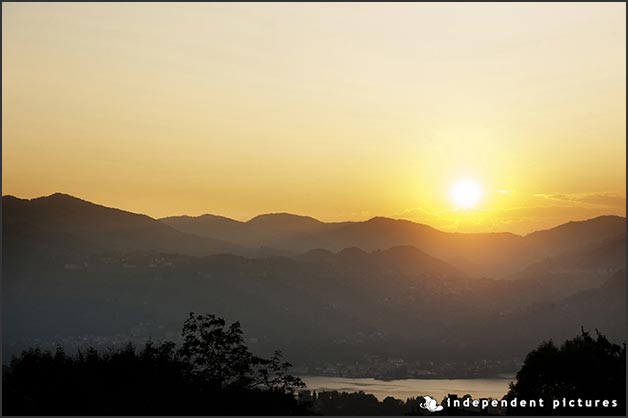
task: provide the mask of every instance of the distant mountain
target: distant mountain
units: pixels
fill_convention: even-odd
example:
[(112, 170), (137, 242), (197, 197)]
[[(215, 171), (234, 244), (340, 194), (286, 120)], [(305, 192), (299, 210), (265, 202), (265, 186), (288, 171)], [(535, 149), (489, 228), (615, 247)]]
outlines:
[(330, 263), (347, 266), (356, 269), (380, 269), (390, 272), (394, 271), (401, 274), (417, 276), (444, 277), (464, 277), (468, 275), (449, 264), (411, 246), (398, 246), (385, 250), (368, 253), (357, 247), (347, 248), (336, 253), (326, 250), (319, 249), (310, 251), (299, 258), (303, 260), (318, 263)]
[(599, 287), (609, 274), (626, 267), (626, 232), (621, 232), (620, 234), (592, 243), (588, 241), (588, 245), (583, 245), (587, 240), (578, 240), (578, 244), (564, 244), (568, 249), (559, 255), (546, 258), (530, 265), (512, 276), (513, 279), (521, 281), (530, 281), (536, 285), (543, 283), (550, 288), (546, 291), (554, 297), (573, 295), (577, 291)]
[(59, 194), (31, 200), (3, 196), (3, 317), (5, 353), (13, 351), (23, 342), (65, 342), (79, 346), (87, 341), (128, 341), (129, 335), (171, 338), (188, 311), (211, 312), (232, 320), (241, 320), (246, 332), (255, 342), (255, 350), (283, 347), (293, 360), (304, 363), (321, 362), (369, 363), (371, 356), (449, 361), (452, 356), (459, 360), (510, 359), (526, 352), (546, 336), (574, 335), (581, 323), (621, 337), (619, 326), (625, 315), (625, 218), (607, 217), (572, 223), (529, 235), (448, 233), (411, 221), (377, 218), (362, 222), (325, 223), (309, 217), (286, 214), (265, 214), (244, 222), (211, 215), (169, 218), (160, 221), (141, 215), (98, 205), (66, 195)]
[[(60, 338), (77, 342), (86, 336), (104, 336), (109, 339), (135, 330), (135, 335), (160, 337), (176, 329), (189, 311), (212, 312), (242, 321), (250, 335), (260, 341), (260, 347), (276, 347), (278, 342), (297, 351), (300, 358), (306, 358), (313, 345), (325, 350), (325, 356), (336, 356), (333, 341), (376, 332), (401, 335), (409, 324), (416, 326), (426, 321), (428, 311), (445, 319), (458, 314), (451, 306), (430, 296), (438, 291), (456, 286), (464, 277), (451, 266), (412, 248), (395, 248), (387, 251), (368, 253), (355, 248), (338, 252), (329, 263), (283, 257), (251, 258), (228, 254), (200, 257), (144, 251), (119, 254), (87, 255), (71, 262), (43, 259), (32, 256), (27, 264), (11, 263), (3, 265), (4, 288), (3, 305), (4, 340), (9, 350), (21, 341), (56, 341)], [(425, 322), (432, 329), (439, 323)], [(421, 311), (425, 319), (415, 317)], [(363, 352), (362, 342), (357, 348)]]
[(86, 254), (101, 251), (116, 251), (151, 250), (197, 254), (203, 254), (234, 251), (241, 247), (224, 241), (184, 233), (145, 215), (138, 214), (94, 204), (65, 194), (57, 193), (49, 196), (33, 199), (21, 199), (11, 196), (3, 196), (3, 247), (26, 254), (33, 251), (49, 256), (57, 255)]
[(518, 277), (527, 276), (543, 277), (586, 272), (592, 273), (607, 272), (611, 272), (617, 270), (626, 266), (626, 233), (623, 232), (619, 234), (592, 244), (584, 245), (585, 240), (579, 240), (577, 244), (565, 245), (568, 249), (559, 255), (547, 258), (541, 261), (532, 264), (517, 274)]
[(236, 238), (245, 231), (245, 226), (243, 222), (237, 221), (226, 217), (208, 214), (196, 217), (186, 216), (176, 216), (159, 219), (162, 222), (180, 231), (191, 234), (222, 239), (231, 236)]
[[(116, 255), (90, 256), (71, 264), (31, 260), (28, 266), (10, 264), (3, 266), (3, 316), (5, 353), (14, 351), (22, 342), (37, 341), (50, 344), (61, 341), (67, 346), (79, 346), (87, 341), (125, 341), (132, 334), (138, 337), (171, 338), (176, 335), (181, 319), (190, 311), (216, 313), (229, 319), (241, 321), (256, 350), (280, 347), (299, 363), (344, 361), (352, 363), (371, 355), (434, 361), (498, 359), (509, 359), (523, 354), (540, 339), (559, 329), (567, 330), (555, 336), (570, 335), (583, 323), (618, 337), (620, 316), (624, 294), (619, 279), (609, 282), (604, 291), (581, 292), (564, 302), (551, 298), (540, 304), (526, 306), (547, 291), (547, 284), (538, 283), (522, 288), (526, 284), (505, 280), (475, 279), (459, 275), (452, 266), (410, 247), (368, 253), (356, 247), (334, 253), (314, 250), (298, 259), (283, 257), (249, 258), (228, 254), (199, 257), (151, 252), (138, 252)], [(551, 309), (568, 309), (559, 315)]]
[(617, 216), (600, 216), (589, 220), (569, 222), (550, 229), (534, 232), (525, 236), (525, 240), (527, 245), (547, 254), (555, 253), (556, 251), (565, 252), (570, 250), (583, 249), (623, 234), (625, 241), (626, 225), (626, 218)]
[[(521, 237), (509, 233), (497, 234), (452, 234), (443, 232), (429, 226), (408, 221), (378, 217), (362, 222), (350, 222), (324, 223), (313, 218), (282, 213), (261, 215), (246, 222), (240, 222), (214, 216), (163, 218), (161, 221), (184, 232), (222, 239), (228, 239), (243, 246), (252, 247), (264, 246), (303, 253), (316, 249), (324, 249), (335, 251), (355, 247), (368, 251), (383, 250), (397, 246), (412, 246), (440, 258), (453, 259), (464, 254), (467, 257), (484, 260), (496, 260), (495, 254), (506, 254), (512, 251)], [(483, 274), (492, 268), (486, 267), (486, 263), (477, 262), (478, 269), (470, 274)]]
[(159, 220), (183, 232), (235, 242), (243, 246), (252, 248), (261, 247), (270, 247), (299, 252), (303, 252), (310, 244), (306, 242), (298, 243), (302, 240), (310, 240), (314, 236), (332, 228), (334, 224), (327, 224), (310, 217), (283, 213), (259, 215), (246, 222), (237, 221), (229, 218), (208, 214), (195, 217), (183, 216), (163, 218)]
[[(251, 257), (294, 256), (316, 249), (324, 249), (335, 252), (354, 247), (368, 252), (381, 251), (400, 246), (412, 247), (443, 261), (470, 276), (501, 277), (511, 275), (534, 264), (578, 250), (587, 251), (597, 245), (617, 239), (625, 243), (625, 218), (614, 216), (604, 216), (585, 221), (572, 222), (544, 231), (540, 231), (524, 236), (507, 233), (447, 233), (426, 225), (404, 220), (377, 217), (361, 222), (324, 223), (311, 217), (282, 213), (260, 215), (246, 222), (242, 222), (215, 215), (205, 215), (197, 217), (181, 216), (156, 220), (144, 215), (136, 214), (95, 204), (67, 195), (58, 193), (51, 196), (28, 200), (9, 196), (3, 197), (3, 216), (4, 236), (15, 241), (14, 250), (22, 246), (25, 252), (41, 250), (47, 254), (69, 254), (102, 251), (154, 250), (198, 255), (221, 253), (232, 253)], [(608, 260), (608, 268), (618, 267), (617, 263)]]
[(271, 214), (258, 215), (247, 222), (248, 225), (254, 228), (262, 230), (272, 230), (286, 232), (301, 232), (311, 230), (316, 230), (321, 227), (323, 223), (309, 216), (303, 216), (286, 213), (275, 213)]
[(606, 279), (598, 286), (594, 288), (580, 291), (564, 299), (535, 304), (521, 308), (512, 314), (496, 317), (494, 321), (486, 321), (486, 327), (502, 330), (498, 339), (498, 345), (505, 349), (527, 343), (532, 335), (539, 339), (559, 341), (576, 333), (583, 327), (589, 332), (593, 332), (597, 329), (613, 340), (619, 342), (624, 342), (626, 338), (626, 269), (622, 268), (612, 273), (604, 275)]
[(312, 218), (286, 214), (268, 214), (259, 216), (247, 222), (238, 222), (226, 218), (206, 217), (165, 218), (161, 220), (173, 227), (189, 233), (229, 240), (244, 246), (254, 247), (263, 246), (303, 253), (316, 249), (335, 251), (355, 247), (368, 251), (383, 250), (397, 246), (412, 246), (449, 263), (471, 275), (484, 275), (496, 277), (511, 274), (535, 262), (579, 248), (586, 248), (625, 233), (625, 217), (607, 216), (579, 222), (573, 222), (545, 231), (540, 231), (524, 236), (507, 233), (447, 233), (425, 225), (409, 221), (378, 217), (362, 222), (323, 223)]

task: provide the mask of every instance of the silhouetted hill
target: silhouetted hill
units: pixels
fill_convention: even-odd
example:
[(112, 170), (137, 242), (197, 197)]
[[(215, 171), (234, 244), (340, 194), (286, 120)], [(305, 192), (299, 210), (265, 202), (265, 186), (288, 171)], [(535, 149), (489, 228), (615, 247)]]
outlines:
[(566, 296), (574, 293), (579, 290), (598, 287), (610, 273), (626, 267), (626, 235), (624, 231), (619, 234), (588, 245), (568, 245), (570, 249), (557, 256), (547, 258), (541, 261), (532, 264), (512, 277), (521, 280), (531, 279), (537, 282), (542, 282), (553, 288), (552, 296)]
[(626, 270), (624, 268), (606, 276), (607, 280), (595, 288), (580, 291), (564, 299), (554, 302), (546, 302), (525, 307), (510, 315), (501, 318), (502, 323), (519, 324), (516, 330), (504, 328), (503, 336), (511, 338), (511, 342), (515, 344), (524, 340), (530, 335), (537, 335), (547, 339), (561, 340), (581, 327), (588, 329), (599, 329), (616, 341), (623, 341), (626, 337)]
[[(598, 329), (614, 341), (620, 343), (626, 340), (626, 270), (622, 269), (611, 274), (607, 274), (604, 283), (596, 288), (580, 291), (568, 297), (548, 300), (542, 302), (519, 306), (501, 312), (487, 311), (474, 317), (472, 324), (466, 327), (450, 328), (452, 342), (465, 345), (468, 351), (473, 352), (481, 347), (487, 357), (495, 357), (505, 353), (522, 353), (534, 346), (534, 339), (551, 339), (558, 343), (579, 331), (582, 327), (593, 330)], [(536, 290), (543, 292), (544, 287), (540, 283)]]
[(232, 241), (247, 247), (265, 246), (303, 253), (315, 249), (326, 249), (332, 251), (339, 251), (345, 248), (357, 247), (366, 251), (383, 250), (397, 246), (412, 246), (449, 263), (471, 275), (487, 275), (495, 277), (514, 273), (535, 262), (579, 248), (586, 248), (625, 232), (625, 218), (614, 216), (600, 217), (586, 221), (568, 223), (546, 231), (535, 232), (524, 237), (509, 233), (447, 233), (426, 225), (404, 220), (376, 217), (363, 222), (323, 223), (312, 218), (286, 214), (260, 215), (247, 223), (221, 219), (218, 223), (208, 223), (201, 218), (187, 218), (181, 221), (166, 218), (161, 220), (183, 231)]
[(618, 235), (587, 245), (580, 244), (569, 246), (576, 249), (568, 250), (558, 256), (550, 257), (539, 262), (532, 264), (517, 275), (530, 275), (541, 276), (588, 271), (586, 272), (613, 271), (626, 266), (626, 235), (624, 231)]
[(27, 200), (9, 196), (3, 197), (3, 239), (5, 243), (10, 242), (9, 248), (16, 250), (20, 248), (26, 251), (38, 251), (49, 256), (61, 254), (87, 254), (99, 251), (118, 251), (151, 250), (178, 252), (193, 254), (205, 254), (238, 250), (238, 246), (223, 241), (183, 233), (147, 216), (95, 204), (64, 194), (56, 193), (50, 196)]
[(435, 277), (465, 277), (466, 274), (445, 262), (429, 255), (411, 246), (398, 246), (382, 251), (378, 250), (369, 253), (357, 247), (346, 248), (336, 253), (321, 249), (312, 250), (303, 255), (298, 259), (319, 263), (334, 263), (358, 269), (379, 269), (390, 272), (394, 272), (406, 275), (419, 275)]
[(195, 224), (197, 226), (204, 224), (208, 225), (208, 227), (214, 227), (223, 223), (230, 225), (235, 225), (242, 224), (242, 222), (231, 219), (227, 217), (209, 214), (204, 214), (199, 216), (195, 217), (185, 215), (179, 216), (174, 216), (158, 219), (161, 221), (168, 224), (179, 224), (183, 229), (187, 223)]
[[(451, 358), (473, 360), (491, 358), (508, 359), (538, 340), (537, 330), (522, 321), (538, 321), (544, 329), (544, 313), (503, 314), (509, 311), (516, 312), (547, 292), (547, 284), (461, 277), (447, 264), (408, 246), (368, 253), (356, 248), (347, 249), (336, 254), (318, 250), (302, 256), (302, 260), (284, 257), (250, 258), (227, 254), (196, 257), (172, 254), (139, 252), (86, 257), (68, 264), (62, 260), (45, 262), (32, 257), (27, 265), (5, 264), (3, 268), (4, 287), (3, 314), (5, 353), (20, 348), (20, 341), (65, 342), (78, 345), (84, 340), (108, 341), (126, 339), (130, 328), (137, 337), (169, 337), (177, 319), (189, 310), (210, 310), (230, 318), (239, 318), (260, 350), (278, 346), (300, 363), (323, 362), (353, 362), (375, 354), (413, 359), (426, 358), (441, 361)], [(583, 301), (570, 314), (551, 318), (556, 327), (574, 329), (586, 311), (588, 324), (598, 323), (609, 335), (616, 335), (616, 326), (607, 331), (608, 319), (617, 313), (617, 305), (600, 303), (608, 294), (598, 298), (595, 293), (583, 293)], [(591, 298), (596, 300), (594, 310), (584, 309)], [(621, 293), (615, 288), (613, 298)]]
[(180, 231), (192, 234), (220, 239), (226, 239), (226, 237), (237, 237), (245, 231), (245, 227), (244, 223), (236, 220), (221, 216), (207, 214), (196, 217), (186, 216), (176, 216), (159, 219), (162, 222)]
[(320, 227), (323, 223), (309, 216), (303, 216), (286, 213), (273, 213), (271, 214), (265, 214), (257, 216), (248, 221), (247, 224), (256, 228), (286, 231), (306, 231)]
[(343, 263), (348, 264), (346, 265), (360, 266), (369, 261), (369, 257), (368, 253), (360, 248), (356, 247), (352, 247), (350, 248), (346, 248), (340, 251), (336, 255), (337, 259)]
[[(615, 337), (621, 330), (613, 320), (625, 310), (625, 295), (617, 278), (600, 287), (616, 269), (625, 268), (625, 218), (610, 217), (575, 223), (526, 237), (509, 234), (468, 234), (448, 233), (408, 221), (376, 218), (363, 222), (323, 223), (310, 218), (283, 214), (263, 215), (245, 223), (218, 217), (176, 218), (191, 228), (202, 221), (207, 228), (224, 228), (238, 244), (261, 248), (247, 248), (177, 230), (150, 217), (108, 208), (62, 194), (36, 199), (3, 198), (3, 341), (6, 354), (38, 339), (43, 344), (61, 342), (76, 346), (88, 341), (105, 344), (129, 338), (129, 331), (138, 338), (171, 336), (176, 320), (189, 311), (212, 311), (228, 318), (240, 319), (258, 350), (281, 347), (290, 357), (303, 364), (372, 364), (372, 356), (413, 360), (428, 358), (436, 362), (496, 359), (503, 362), (525, 353), (534, 344), (562, 328), (568, 336), (579, 330), (581, 320)], [(476, 272), (511, 273), (508, 279), (479, 277)], [(534, 262), (525, 276), (511, 276)], [(241, 256), (263, 253), (265, 257), (249, 258)], [(544, 232), (553, 246), (546, 245), (542, 239)], [(477, 264), (477, 271), (465, 268)], [(450, 260), (464, 261), (453, 265)]]
[(374, 254), (380, 264), (388, 266), (394, 266), (398, 269), (403, 272), (415, 274), (420, 273), (430, 275), (441, 275), (462, 277), (466, 276), (466, 274), (447, 263), (432, 256), (411, 246), (399, 246), (377, 252)]
[(300, 258), (307, 261), (318, 262), (331, 262), (335, 260), (335, 255), (332, 251), (324, 249), (313, 249), (302, 255)]
[(242, 222), (214, 215), (195, 217), (184, 216), (165, 218), (158, 222), (150, 217), (98, 205), (63, 194), (56, 194), (46, 197), (28, 200), (7, 196), (3, 198), (5, 212), (3, 221), (6, 235), (20, 241), (25, 250), (33, 251), (40, 247), (48, 254), (91, 251), (95, 249), (129, 251), (138, 249), (201, 254), (228, 252), (249, 256), (286, 256), (315, 249), (327, 249), (335, 252), (354, 247), (367, 251), (384, 250), (398, 246), (410, 246), (451, 264), (468, 275), (498, 277), (515, 273), (531, 265), (579, 249), (584, 250), (625, 234), (625, 218), (614, 216), (604, 216), (585, 221), (572, 222), (544, 231), (539, 231), (523, 237), (509, 233), (447, 233), (425, 225), (403, 220), (376, 217), (364, 222), (324, 223), (310, 217), (281, 213), (260, 215), (246, 222)]
[[(397, 220), (381, 217), (376, 217), (364, 222), (350, 222), (324, 223), (309, 217), (286, 214), (269, 214), (259, 216), (247, 222), (229, 221), (222, 219), (218, 222), (207, 222), (204, 217), (194, 218), (164, 218), (162, 221), (182, 231), (217, 238), (226, 239), (247, 247), (265, 246), (304, 253), (310, 250), (323, 248), (333, 251), (340, 251), (346, 248), (357, 247), (366, 251), (383, 250), (396, 246), (413, 246), (439, 258), (448, 259), (465, 256), (481, 260), (475, 264), (479, 269), (467, 273), (473, 274), (494, 273), (497, 269), (492, 265), (497, 258), (496, 254), (508, 254), (514, 251), (517, 243), (522, 238), (510, 233), (496, 234), (453, 234), (443, 232), (429, 226), (404, 220)], [(507, 265), (506, 261), (497, 264)]]
[(617, 216), (600, 216), (595, 218), (582, 221), (572, 221), (547, 230), (539, 231), (531, 233), (525, 236), (526, 241), (530, 246), (534, 246), (540, 250), (552, 250), (558, 248), (563, 252), (571, 249), (575, 249), (593, 244), (598, 243), (626, 232), (626, 218)]
[(329, 228), (331, 224), (326, 224), (309, 217), (283, 213), (259, 215), (246, 222), (237, 221), (229, 218), (213, 215), (204, 215), (197, 217), (180, 216), (159, 219), (164, 223), (183, 232), (235, 242), (245, 247), (254, 248), (264, 247), (269, 248), (275, 248), (279, 251), (302, 252), (302, 244), (295, 247), (289, 244), (302, 239), (309, 239), (310, 234), (317, 234)]

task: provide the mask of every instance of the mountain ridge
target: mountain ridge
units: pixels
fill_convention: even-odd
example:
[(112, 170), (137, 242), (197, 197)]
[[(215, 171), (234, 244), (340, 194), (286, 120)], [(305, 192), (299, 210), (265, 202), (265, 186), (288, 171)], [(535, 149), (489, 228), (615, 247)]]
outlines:
[(206, 218), (218, 220), (225, 220), (240, 224), (246, 224), (258, 218), (266, 217), (269, 218), (279, 216), (288, 216), (297, 218), (310, 219), (322, 224), (330, 225), (376, 223), (389, 221), (396, 222), (406, 222), (411, 224), (424, 226), (435, 230), (449, 234), (474, 235), (509, 235), (523, 238), (540, 233), (553, 231), (563, 227), (582, 224), (592, 221), (609, 220), (622, 221), (626, 221), (626, 217), (618, 215), (607, 214), (581, 220), (574, 221), (570, 221), (545, 229), (541, 229), (524, 234), (520, 234), (509, 231), (460, 232), (458, 231), (447, 231), (439, 229), (428, 224), (401, 218), (397, 218), (382, 216), (375, 216), (362, 221), (323, 221), (308, 215), (303, 215), (287, 212), (270, 212), (257, 215), (246, 221), (237, 220), (226, 216), (207, 213), (196, 216), (190, 215), (179, 215), (153, 218), (165, 222), (181, 219), (190, 220), (198, 220)]
[(198, 217), (181, 216), (156, 219), (149, 216), (101, 205), (63, 193), (55, 193), (51, 195), (30, 199), (21, 199), (11, 195), (3, 196), (3, 224), (10, 229), (21, 228), (35, 231), (32, 226), (47, 232), (58, 232), (77, 236), (87, 243), (95, 240), (105, 241), (109, 239), (124, 250), (141, 249), (157, 249), (195, 254), (225, 252), (253, 255), (276, 255), (303, 254), (315, 249), (325, 249), (335, 252), (354, 247), (370, 252), (400, 246), (411, 246), (474, 276), (498, 277), (519, 271), (534, 262), (578, 249), (584, 250), (625, 232), (625, 218), (615, 215), (605, 215), (582, 221), (572, 221), (547, 230), (542, 230), (523, 236), (507, 232), (463, 233), (442, 231), (429, 225), (402, 219), (375, 217), (365, 221), (323, 222), (309, 216), (296, 215), (283, 212), (263, 214), (244, 222), (217, 215), (205, 214)]
[[(618, 338), (625, 335), (623, 324), (614, 319), (625, 312), (625, 218), (608, 217), (572, 224), (528, 238), (509, 234), (454, 234), (410, 222), (378, 217), (367, 221), (328, 224), (292, 216), (284, 229), (274, 227), (287, 216), (268, 216), (250, 224), (205, 216), (210, 231), (227, 224), (222, 233), (267, 245), (261, 255), (256, 249), (183, 232), (151, 217), (98, 205), (60, 193), (27, 201), (11, 196), (3, 197), (3, 258), (4, 298), (5, 347), (38, 337), (53, 343), (58, 336), (84, 344), (86, 334), (102, 338), (118, 338), (130, 328), (147, 336), (161, 336), (173, 330), (173, 322), (191, 311), (209, 311), (243, 321), (261, 348), (280, 346), (305, 365), (314, 351), (330, 364), (382, 352), (401, 358), (429, 357), (442, 362), (455, 355), (470, 359), (505, 359), (522, 354), (520, 349), (538, 338), (577, 326), (585, 320)], [(517, 272), (520, 266), (530, 266), (534, 271), (519, 278), (481, 275), (476, 272)], [(622, 270), (609, 282), (604, 281), (620, 266)], [(543, 234), (550, 234), (550, 244), (544, 243)], [(285, 254), (269, 244), (281, 244)], [(463, 263), (449, 261), (463, 256)], [(550, 257), (550, 262), (531, 264)], [(563, 270), (581, 271), (578, 276)]]
[[(65, 234), (82, 244), (78, 247), (70, 250), (77, 253), (97, 250), (116, 250), (127, 251), (139, 249), (149, 249), (173, 251), (235, 251), (239, 246), (221, 240), (184, 233), (148, 216), (97, 204), (62, 193), (55, 193), (48, 196), (31, 199), (21, 199), (14, 196), (3, 196), (3, 240), (10, 239), (20, 241), (25, 231), (41, 236), (51, 237), (57, 234)], [(51, 243), (42, 252), (56, 253), (55, 244)], [(32, 239), (30, 244), (37, 244), (37, 239)]]

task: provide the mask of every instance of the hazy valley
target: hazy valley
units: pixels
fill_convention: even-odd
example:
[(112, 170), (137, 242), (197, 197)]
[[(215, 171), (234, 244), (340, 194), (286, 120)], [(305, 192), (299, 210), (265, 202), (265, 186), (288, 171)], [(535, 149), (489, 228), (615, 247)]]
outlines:
[(625, 217), (608, 216), (566, 224), (524, 236), (507, 233), (473, 234), (449, 233), (409, 221), (377, 218), (362, 222), (324, 223), (312, 218), (287, 214), (267, 214), (244, 223), (212, 215), (156, 219), (90, 203), (67, 195), (58, 194), (31, 200), (3, 196), (3, 312), (5, 357), (32, 343), (69, 345), (122, 343), (131, 338), (175, 338), (182, 319), (189, 311), (214, 313), (242, 323), (252, 349), (264, 353), (279, 347), (299, 370), (369, 377), (480, 376), (515, 370), (525, 353), (545, 338), (559, 340), (579, 332), (581, 325), (590, 330), (597, 329), (617, 341), (625, 340)]

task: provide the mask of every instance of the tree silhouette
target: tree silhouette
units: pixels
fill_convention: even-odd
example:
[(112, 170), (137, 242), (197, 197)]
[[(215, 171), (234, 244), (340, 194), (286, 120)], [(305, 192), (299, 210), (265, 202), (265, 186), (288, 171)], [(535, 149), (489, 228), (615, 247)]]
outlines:
[(307, 405), (300, 405), (294, 395), (295, 390), (305, 386), (301, 380), (288, 374), (289, 363), (282, 363), (278, 351), (269, 360), (255, 356), (246, 347), (239, 323), (227, 326), (224, 319), (209, 315), (190, 315), (183, 328), (184, 343), (178, 350), (175, 343), (167, 341), (160, 344), (148, 341), (139, 352), (131, 342), (120, 349), (103, 352), (90, 348), (69, 356), (60, 346), (54, 353), (34, 348), (23, 351), (20, 356), (13, 358), (9, 366), (3, 366), (3, 413), (9, 415), (256, 415), (308, 415)]
[(292, 366), (289, 362), (281, 362), (281, 352), (276, 351), (270, 359), (266, 359), (253, 355), (245, 344), (239, 321), (227, 326), (225, 320), (210, 314), (200, 315), (190, 313), (188, 318), (184, 323), (182, 333), (184, 342), (179, 352), (183, 360), (190, 365), (192, 374), (202, 382), (216, 388), (263, 388), (269, 390), (276, 390), (287, 393), (292, 393), (297, 389), (305, 386), (301, 379), (287, 374), (287, 370)]
[[(506, 399), (544, 399), (545, 408), (509, 408), (509, 414), (538, 414), (603, 415), (625, 415), (626, 361), (626, 343), (621, 346), (609, 342), (607, 338), (596, 330), (595, 339), (582, 328), (581, 335), (566, 341), (559, 348), (551, 341), (543, 342), (539, 347), (528, 354), (523, 365), (516, 376), (516, 383), (511, 383)], [(562, 406), (563, 399), (576, 401), (573, 406)], [(551, 408), (553, 399), (562, 402), (556, 409)], [(609, 401), (607, 405), (602, 404), (604, 400)], [(581, 406), (576, 406), (579, 398)], [(617, 401), (614, 408), (612, 400)]]
[(245, 345), (239, 322), (234, 323), (227, 327), (224, 319), (209, 315), (195, 315), (192, 312), (184, 323), (182, 333), (184, 341), (180, 352), (182, 359), (190, 365), (192, 373), (204, 383), (220, 388), (249, 386), (252, 376), (253, 356)]

